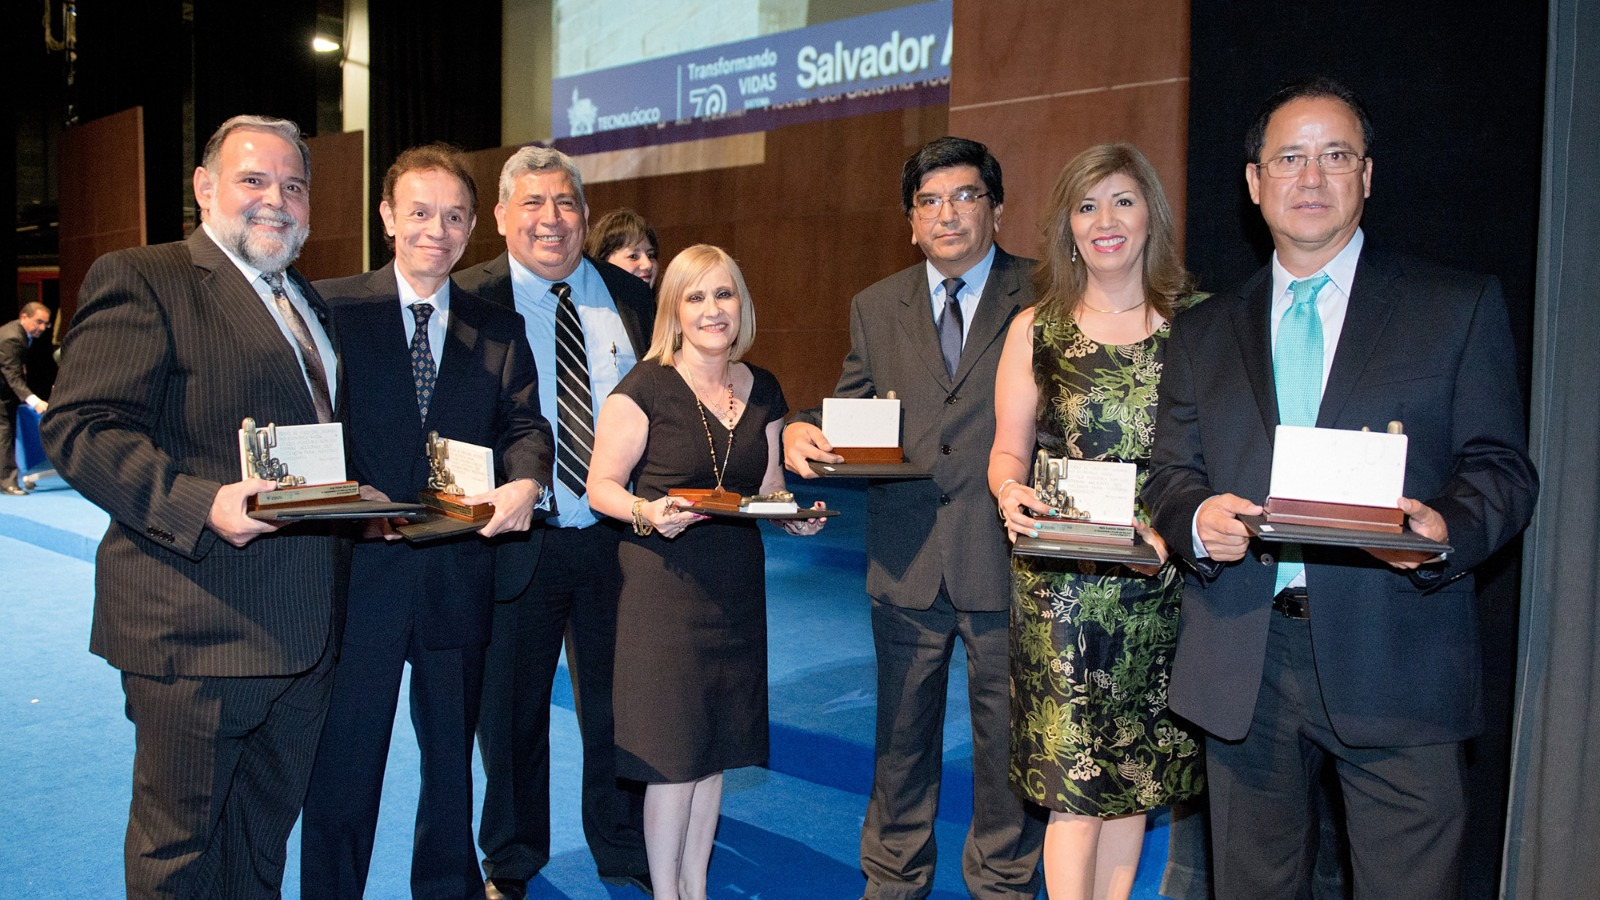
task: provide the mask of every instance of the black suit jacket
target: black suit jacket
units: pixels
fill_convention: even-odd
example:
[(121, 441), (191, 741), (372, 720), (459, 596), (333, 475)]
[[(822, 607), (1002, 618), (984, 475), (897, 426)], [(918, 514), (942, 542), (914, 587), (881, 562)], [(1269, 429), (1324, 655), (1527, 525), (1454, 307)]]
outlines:
[[(318, 282), (340, 334), (350, 418), (347, 440), (351, 476), (380, 490), (393, 500), (412, 501), (427, 485), (429, 470), (425, 447), (428, 432), (494, 449), (498, 483), (528, 477), (542, 486), (549, 484), (554, 455), (550, 426), (540, 414), (534, 363), (520, 316), (451, 284), (446, 341), (426, 424), (420, 420), (395, 267), (392, 262), (381, 269), (353, 277)], [(492, 595), (492, 548), (475, 535), (433, 544), (413, 545), (403, 541), (364, 541), (355, 546), (345, 642), (387, 647), (414, 629), (427, 649), (446, 649), (487, 644)]]
[[(186, 241), (113, 252), (98, 259), (86, 275), (74, 324), (63, 342), (62, 367), (42, 429), (47, 451), (62, 476), (113, 519), (98, 551), (91, 650), (121, 670), (156, 676), (282, 676), (307, 671), (318, 661), (330, 639), (344, 555), (333, 533), (298, 525), (234, 548), (204, 526), (218, 487), (242, 478), (237, 432), (244, 417), (288, 426), (318, 421), (300, 362), (258, 294), (201, 228)], [(292, 269), (290, 274), (333, 339), (325, 305), (308, 283)]]
[[(1481, 728), (1481, 673), (1472, 569), (1526, 526), (1537, 492), (1537, 478), (1526, 452), (1524, 419), (1504, 301), (1495, 279), (1383, 255), (1369, 241), (1361, 256), (1316, 424), (1323, 428), (1382, 430), (1390, 420), (1402, 420), (1409, 440), (1404, 495), (1422, 500), (1445, 517), (1454, 551), (1431, 590), (1362, 551), (1307, 546), (1304, 551), (1318, 674), (1330, 719), (1341, 740), (1356, 746), (1402, 746), (1463, 740)], [(1275, 566), (1261, 563), (1259, 544), (1241, 561), (1223, 566), (1196, 559), (1190, 525), (1201, 501), (1227, 491), (1259, 503), (1266, 499), (1277, 414), (1270, 341), (1270, 267), (1233, 293), (1219, 295), (1177, 316), (1167, 352), (1151, 473), (1142, 495), (1171, 550), (1194, 567), (1188, 574), (1170, 697), (1171, 708), (1223, 739), (1241, 739), (1249, 726), (1263, 670)]]
[[(955, 608), (970, 611), (1002, 611), (1009, 608), (1009, 549), (987, 483), (988, 458), (995, 434), (995, 377), (1008, 326), (1016, 314), (1034, 302), (1031, 277), (1035, 261), (1010, 255), (997, 247), (991, 272), (968, 332), (954, 379), (946, 373), (933, 316), (925, 264), (920, 262), (863, 290), (852, 302), (850, 327), (852, 345), (833, 396), (845, 398), (883, 397), (893, 390), (902, 403), (902, 444), (909, 464), (933, 472), (933, 479), (872, 482), (868, 487), (868, 594), (889, 604), (912, 609), (929, 609), (943, 580)], [(819, 425), (820, 412), (812, 409), (799, 417)]]
[(9, 413), (18, 408), (32, 392), (26, 377), (25, 358), (30, 343), (19, 319), (0, 325), (0, 377), (3, 377), (4, 386), (0, 388), (0, 407)]
[[(655, 318), (656, 306), (649, 286), (641, 279), (603, 261), (589, 259), (600, 275), (616, 307), (637, 358), (642, 358), (649, 347)], [(542, 544), (543, 527), (536, 525), (528, 534), (507, 536), (499, 542), (496, 564), (496, 597), (502, 600), (515, 599), (531, 581)], [(504, 253), (489, 261), (463, 270), (455, 274), (457, 283), (487, 300), (515, 310), (509, 255)], [(555, 378), (554, 373), (546, 373), (546, 377)]]

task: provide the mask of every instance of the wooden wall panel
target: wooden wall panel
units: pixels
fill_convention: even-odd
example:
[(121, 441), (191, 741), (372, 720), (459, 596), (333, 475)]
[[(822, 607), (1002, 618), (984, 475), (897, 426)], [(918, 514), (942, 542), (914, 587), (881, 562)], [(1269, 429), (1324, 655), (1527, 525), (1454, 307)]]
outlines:
[(109, 251), (145, 245), (146, 238), (143, 118), (143, 107), (136, 107), (62, 131), (60, 149), (59, 200), (60, 304), (59, 321), (68, 321), (75, 312), (78, 294), (88, 268), (100, 256)]
[(1189, 17), (1189, 0), (1136, 0), (1115, 6), (1072, 0), (1043, 4), (1019, 0), (956, 0), (954, 7), (955, 46), (952, 64), (950, 132), (986, 142), (1003, 165), (1007, 194), (1001, 244), (1021, 255), (1036, 255), (1049, 194), (1062, 167), (1081, 150), (1101, 141), (1125, 140), (1136, 144), (1154, 163), (1182, 231), (1186, 190)]
[(364, 132), (355, 131), (308, 138), (312, 161), (311, 233), (295, 266), (311, 280), (353, 275), (367, 270), (362, 250), (368, 212), (375, 217), (378, 198), (373, 196), (369, 206), (364, 193)]

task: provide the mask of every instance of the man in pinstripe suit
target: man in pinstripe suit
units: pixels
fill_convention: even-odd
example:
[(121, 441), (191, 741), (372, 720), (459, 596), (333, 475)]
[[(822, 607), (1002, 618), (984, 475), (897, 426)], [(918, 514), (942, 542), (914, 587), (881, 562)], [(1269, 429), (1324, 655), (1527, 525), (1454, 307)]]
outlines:
[(187, 241), (113, 252), (97, 260), (85, 279), (42, 434), (62, 477), (112, 516), (98, 552), (91, 650), (120, 670), (136, 741), (133, 790), (125, 849), (127, 897), (277, 897), (282, 877), (286, 839), (298, 815), (327, 703), (332, 652), (337, 640), (347, 555), (333, 534), (299, 526), (283, 531), (246, 517), (247, 498), (273, 488), (273, 481), (242, 479), (236, 433), (243, 417), (285, 425), (328, 421), (337, 400), (337, 365), (322, 299), (289, 267), (305, 240), (309, 209), (309, 153), (294, 122), (236, 116), (214, 134), (192, 179), (204, 222)]

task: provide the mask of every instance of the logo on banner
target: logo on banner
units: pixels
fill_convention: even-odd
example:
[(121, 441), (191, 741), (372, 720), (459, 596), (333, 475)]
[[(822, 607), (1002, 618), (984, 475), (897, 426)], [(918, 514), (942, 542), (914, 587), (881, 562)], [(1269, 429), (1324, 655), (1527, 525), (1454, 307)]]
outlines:
[(689, 98), (694, 107), (693, 115), (697, 117), (718, 115), (726, 112), (728, 108), (728, 100), (726, 90), (718, 84), (694, 89), (689, 92)]
[(580, 98), (579, 88), (574, 88), (572, 104), (567, 109), (570, 134), (574, 136), (589, 135), (594, 133), (599, 111), (595, 103), (589, 98)]

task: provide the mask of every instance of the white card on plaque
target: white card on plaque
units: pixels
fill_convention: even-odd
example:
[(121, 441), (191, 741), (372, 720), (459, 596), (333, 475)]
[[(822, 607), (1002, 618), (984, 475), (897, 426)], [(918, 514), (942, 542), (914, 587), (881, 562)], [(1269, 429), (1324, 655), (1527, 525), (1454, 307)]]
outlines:
[(896, 399), (868, 399), (824, 398), (821, 429), (829, 443), (837, 447), (868, 448), (892, 448), (900, 446), (900, 401)]
[(1075, 508), (1089, 512), (1090, 522), (1127, 526), (1134, 525), (1137, 483), (1137, 466), (1132, 463), (1092, 460), (1071, 459), (1066, 464), (1065, 489)]
[(1276, 498), (1377, 507), (1396, 508), (1403, 493), (1407, 448), (1407, 435), (1337, 429), (1280, 425), (1276, 427), (1269, 496)]
[(473, 496), (490, 491), (495, 487), (493, 449), (454, 439), (443, 439), (448, 455), (446, 463), (455, 482), (465, 496)]
[[(271, 457), (280, 461), (290, 474), (303, 478), (306, 485), (332, 484), (347, 481), (342, 423), (330, 423), (272, 426), (277, 443), (268, 450)], [(241, 478), (253, 477), (248, 459), (246, 432), (241, 428), (238, 432), (238, 443), (240, 452)], [(268, 426), (262, 425), (257, 429), (263, 433)]]

